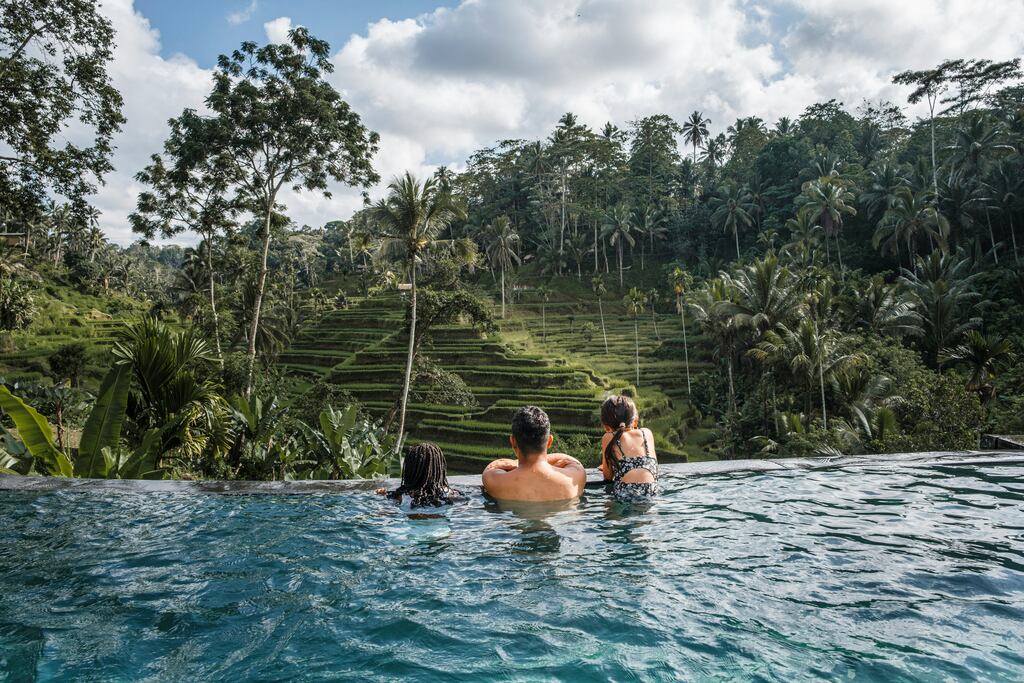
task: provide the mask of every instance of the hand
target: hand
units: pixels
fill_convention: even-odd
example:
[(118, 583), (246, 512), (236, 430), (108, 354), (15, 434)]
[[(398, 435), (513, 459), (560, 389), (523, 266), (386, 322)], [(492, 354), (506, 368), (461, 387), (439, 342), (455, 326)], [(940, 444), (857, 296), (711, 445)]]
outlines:
[(497, 470), (510, 471), (518, 468), (518, 461), (510, 459), (498, 459), (489, 464), (485, 470)]
[(375, 490), (376, 495), (386, 495), (387, 493), (387, 489), (382, 487)]
[(576, 465), (581, 465), (578, 460), (565, 454), (548, 454), (547, 458), (548, 464), (553, 467), (560, 468)]

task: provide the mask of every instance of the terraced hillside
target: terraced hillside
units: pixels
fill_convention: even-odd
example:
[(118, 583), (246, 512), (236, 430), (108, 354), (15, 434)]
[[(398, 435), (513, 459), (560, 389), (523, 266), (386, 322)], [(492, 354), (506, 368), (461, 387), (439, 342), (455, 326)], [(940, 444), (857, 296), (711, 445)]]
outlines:
[[(625, 314), (621, 301), (609, 296), (604, 303), (604, 322), (607, 335), (607, 350), (602, 332), (600, 309), (592, 297), (576, 297), (563, 293), (561, 300), (547, 302), (543, 312), (539, 303), (518, 304), (508, 309), (506, 321), (501, 326), (503, 336), (519, 348), (526, 350), (544, 348), (548, 354), (567, 359), (570, 363), (587, 365), (615, 387), (636, 385), (634, 326), (633, 318)], [(656, 319), (649, 310), (638, 318), (640, 381), (636, 388), (647, 424), (657, 431), (663, 443), (661, 452), (683, 450), (691, 461), (711, 457), (703, 448), (711, 429), (698, 417), (698, 425), (683, 429), (681, 423), (689, 415), (689, 406), (681, 318), (675, 313), (659, 312)], [(687, 330), (690, 380), (711, 369), (711, 356), (698, 327), (690, 322)]]
[[(571, 325), (567, 314), (579, 301), (548, 304), (546, 343), (542, 339), (539, 308), (520, 305), (498, 334), (485, 338), (469, 326), (448, 326), (434, 329), (422, 351), (444, 368), (459, 375), (466, 382), (479, 405), (470, 406), (411, 403), (407, 419), (411, 443), (430, 439), (444, 448), (454, 472), (478, 472), (489, 459), (508, 454), (508, 424), (515, 408), (530, 403), (544, 406), (551, 416), (556, 443), (569, 444), (575, 455), (596, 455), (599, 402), (608, 391), (632, 385), (633, 333), (632, 320), (608, 315), (609, 354), (599, 353), (600, 334), (588, 345), (581, 344), (577, 331), (582, 323), (592, 319), (598, 325), (597, 312), (583, 311)], [(299, 394), (321, 378), (349, 391), (372, 412), (382, 417), (392, 409), (402, 386), (407, 339), (402, 331), (403, 302), (396, 296), (356, 300), (351, 308), (327, 313), (306, 328), (279, 359), (285, 371), (295, 378), (294, 391)], [(673, 403), (686, 391), (680, 362), (657, 360), (652, 354), (660, 343), (652, 336), (642, 342), (642, 401), (651, 414), (667, 417), (675, 414)], [(680, 445), (666, 441), (659, 449), (664, 460), (685, 459)], [(665, 344), (673, 344), (671, 322), (665, 315)], [(644, 381), (652, 382), (646, 392)]]
[[(499, 337), (486, 338), (467, 325), (435, 328), (422, 351), (446, 369), (458, 374), (470, 388), (479, 405), (475, 406), (410, 404), (407, 419), (411, 443), (426, 440), (437, 442), (445, 451), (453, 471), (478, 471), (492, 458), (508, 454), (508, 426), (514, 408), (531, 403), (549, 407), (556, 439), (563, 440), (577, 435), (593, 438), (599, 396), (606, 384), (593, 372), (533, 355), (512, 352)], [(293, 390), (301, 393), (320, 377), (345, 389), (378, 416), (388, 413), (400, 393), (408, 338), (402, 333), (403, 303), (396, 297), (378, 297), (357, 302), (353, 308), (327, 313), (305, 329), (279, 360), (285, 370), (297, 379)]]

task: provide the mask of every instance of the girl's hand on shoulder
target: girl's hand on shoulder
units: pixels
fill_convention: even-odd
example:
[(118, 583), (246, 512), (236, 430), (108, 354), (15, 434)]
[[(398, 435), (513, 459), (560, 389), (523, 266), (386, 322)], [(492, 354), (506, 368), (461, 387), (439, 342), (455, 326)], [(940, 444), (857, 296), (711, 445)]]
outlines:
[(375, 490), (376, 495), (386, 495), (387, 493), (387, 489), (382, 487)]

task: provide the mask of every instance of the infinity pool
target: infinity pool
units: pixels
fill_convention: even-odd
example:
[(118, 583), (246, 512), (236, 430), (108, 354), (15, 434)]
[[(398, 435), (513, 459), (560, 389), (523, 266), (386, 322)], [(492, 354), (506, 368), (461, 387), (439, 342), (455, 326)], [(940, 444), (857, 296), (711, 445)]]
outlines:
[(371, 493), (230, 496), (183, 492), (0, 491), (0, 680), (277, 680), (288, 679), (541, 680), (1024, 680), (1024, 463), (948, 465), (923, 468), (903, 465), (692, 475), (685, 469), (665, 468), (664, 495), (646, 509), (621, 507), (597, 489), (572, 510), (500, 509), (479, 497), (439, 518), (413, 519)]

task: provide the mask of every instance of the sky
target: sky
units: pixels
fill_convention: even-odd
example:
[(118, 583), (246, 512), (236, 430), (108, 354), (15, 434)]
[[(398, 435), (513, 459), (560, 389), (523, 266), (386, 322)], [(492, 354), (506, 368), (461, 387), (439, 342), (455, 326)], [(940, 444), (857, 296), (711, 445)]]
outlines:
[[(243, 41), (284, 41), (289, 28), (300, 25), (330, 43), (335, 70), (328, 78), (382, 141), (374, 165), (384, 182), (370, 193), (379, 198), (388, 179), (407, 170), (424, 176), (443, 163), (459, 170), (473, 151), (505, 138), (539, 139), (548, 135), (561, 115), (570, 110), (595, 129), (610, 121), (621, 126), (643, 116), (663, 112), (682, 122), (695, 108), (711, 119), (713, 132), (722, 131), (739, 116), (758, 115), (770, 122), (783, 115), (795, 117), (809, 104), (836, 98), (852, 110), (865, 100), (888, 99), (905, 105), (907, 90), (890, 84), (893, 73), (926, 67), (954, 57), (1005, 59), (1024, 55), (1024, 0), (706, 0), (101, 0), (101, 11), (110, 18), (118, 35), (110, 75), (124, 97), (127, 122), (116, 140), (115, 168), (94, 198), (106, 236), (121, 245), (135, 240), (127, 221), (141, 187), (133, 178), (166, 138), (168, 120), (187, 108), (203, 109), (217, 55), (232, 51)], [(349, 216), (363, 204), (358, 190), (333, 185), (332, 197), (288, 191), (281, 199), (295, 223), (316, 226)], [(174, 239), (186, 245), (195, 239), (185, 234)], [(907, 107), (909, 116), (923, 111)]]

